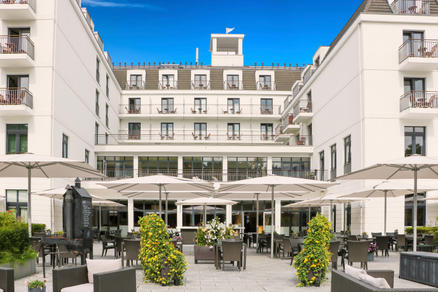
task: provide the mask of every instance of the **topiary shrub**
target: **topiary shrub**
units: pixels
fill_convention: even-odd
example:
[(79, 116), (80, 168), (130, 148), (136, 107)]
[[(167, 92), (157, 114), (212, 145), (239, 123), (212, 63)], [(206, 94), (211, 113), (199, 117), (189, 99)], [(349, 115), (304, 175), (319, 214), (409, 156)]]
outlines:
[(155, 214), (151, 214), (144, 217), (140, 218), (139, 222), (140, 226), (141, 242), (139, 257), (144, 271), (144, 280), (148, 282), (158, 283), (163, 286), (174, 285), (183, 285), (184, 273), (187, 268), (187, 263), (184, 255), (175, 248), (170, 239), (168, 231), (164, 222), (160, 217)]
[(16, 219), (15, 213), (10, 211), (6, 212), (0, 214), (0, 264), (12, 263), (13, 264), (17, 263), (21, 264), (30, 259), (35, 259), (37, 256), (36, 252), (31, 247), (28, 234), (27, 224)]
[(308, 223), (308, 228), (307, 235), (304, 241), (304, 247), (300, 253), (295, 257), (296, 261), (294, 265), (297, 271), (297, 276), (300, 282), (298, 286), (319, 286), (320, 284), (325, 278), (330, 260), (331, 255), (329, 251), (330, 237), (330, 224), (328, 220), (325, 216), (319, 214)]

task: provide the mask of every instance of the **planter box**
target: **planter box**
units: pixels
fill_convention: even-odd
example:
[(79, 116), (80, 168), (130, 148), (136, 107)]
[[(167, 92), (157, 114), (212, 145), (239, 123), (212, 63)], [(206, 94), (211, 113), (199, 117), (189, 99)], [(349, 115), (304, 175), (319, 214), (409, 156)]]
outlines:
[(4, 264), (0, 265), (0, 267), (13, 268), (14, 270), (14, 278), (15, 280), (30, 276), (36, 273), (36, 261), (37, 260), (33, 259), (32, 260), (28, 260), (22, 264)]
[(199, 260), (212, 261), (214, 262), (215, 260), (215, 254), (214, 247), (203, 246), (199, 246), (195, 245), (194, 248), (194, 258), (195, 264), (197, 264)]
[(400, 255), (400, 278), (424, 284), (431, 286), (438, 287), (438, 273), (436, 273), (438, 266), (438, 254), (427, 252), (401, 252)]
[(45, 287), (41, 289), (37, 288), (28, 288), (28, 292), (46, 292), (46, 287)]

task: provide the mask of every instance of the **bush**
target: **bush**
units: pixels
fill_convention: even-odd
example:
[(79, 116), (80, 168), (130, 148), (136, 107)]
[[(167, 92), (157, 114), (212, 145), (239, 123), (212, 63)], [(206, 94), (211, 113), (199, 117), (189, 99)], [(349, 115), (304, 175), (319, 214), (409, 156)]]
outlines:
[(197, 229), (196, 236), (196, 246), (214, 246), (219, 240), (224, 239), (229, 239), (233, 238), (238, 235), (231, 227), (228, 227), (217, 218), (210, 221), (204, 226)]
[(27, 224), (17, 220), (14, 212), (7, 212), (3, 213), (0, 213), (0, 264), (11, 263), (22, 263), (30, 259), (35, 259), (37, 255), (35, 251), (32, 248), (29, 240)]
[(44, 224), (37, 224), (33, 223), (32, 226), (32, 234), (36, 233), (37, 232), (44, 232), (46, 227), (46, 225)]
[(297, 276), (300, 282), (298, 286), (319, 286), (322, 280), (324, 280), (327, 272), (331, 254), (329, 253), (330, 235), (330, 223), (326, 217), (319, 214), (308, 223), (308, 234), (304, 241), (304, 249), (297, 255), (295, 265), (294, 265), (297, 271)]
[[(433, 234), (438, 232), (438, 227), (417, 227), (417, 234), (420, 235)], [(405, 233), (409, 235), (412, 235), (413, 233), (413, 227), (406, 227), (405, 229)]]
[(141, 241), (141, 245), (139, 257), (144, 271), (144, 280), (151, 282), (158, 283), (164, 286), (171, 285), (183, 285), (184, 273), (187, 268), (187, 263), (183, 254), (176, 250), (170, 239), (165, 223), (160, 217), (155, 214), (144, 216), (139, 221), (140, 227)]

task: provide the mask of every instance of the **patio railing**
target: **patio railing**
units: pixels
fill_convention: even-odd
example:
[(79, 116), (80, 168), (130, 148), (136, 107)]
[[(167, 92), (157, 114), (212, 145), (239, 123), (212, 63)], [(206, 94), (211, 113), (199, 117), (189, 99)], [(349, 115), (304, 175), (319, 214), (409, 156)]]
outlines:
[(404, 94), (400, 99), (400, 112), (410, 108), (438, 108), (438, 92), (422, 91), (411, 91)]
[(398, 14), (429, 15), (430, 13), (430, 0), (396, 0), (391, 3), (391, 7), (394, 13)]
[(36, 0), (0, 0), (0, 4), (28, 4), (35, 12), (36, 10)]
[(0, 37), (0, 54), (26, 54), (34, 60), (34, 44), (31, 40), (29, 36), (25, 35), (17, 36), (19, 35), (4, 35)]
[(428, 39), (413, 39), (405, 41), (400, 47), (399, 50), (399, 61), (400, 63), (410, 57), (429, 58), (438, 58), (438, 40)]
[(9, 88), (5, 89), (0, 89), (0, 105), (25, 105), (29, 107), (29, 108), (33, 108), (33, 97), (29, 90), (26, 88)]

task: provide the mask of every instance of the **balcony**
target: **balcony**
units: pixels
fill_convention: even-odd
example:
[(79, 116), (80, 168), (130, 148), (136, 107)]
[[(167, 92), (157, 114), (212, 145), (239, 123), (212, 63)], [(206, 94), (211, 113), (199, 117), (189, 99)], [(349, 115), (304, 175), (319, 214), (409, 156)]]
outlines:
[(160, 82), (159, 84), (159, 88), (157, 89), (166, 90), (171, 90), (178, 89), (178, 86), (177, 81), (169, 81), (165, 82)]
[(303, 86), (308, 82), (315, 72), (317, 68), (312, 65), (310, 65), (304, 70), (303, 77)]
[(33, 97), (29, 90), (25, 88), (9, 88), (7, 89), (0, 89), (0, 114), (3, 116), (7, 116), (28, 115), (32, 113), (33, 105)]
[(394, 14), (405, 15), (430, 15), (430, 0), (396, 0), (391, 3), (391, 7), (393, 11)]
[(256, 85), (257, 85), (257, 90), (276, 90), (275, 82), (262, 82), (258, 81)]
[(0, 36), (0, 67), (28, 67), (33, 66), (34, 62), (34, 45), (29, 36), (24, 35), (20, 36)]
[(241, 81), (225, 81), (224, 84), (224, 89), (227, 90), (241, 90), (243, 87), (243, 85)]
[(299, 100), (295, 106), (294, 105), (293, 115), (294, 119), (293, 122), (297, 124), (302, 123), (310, 123), (313, 117), (312, 108), (312, 102), (306, 98), (303, 99)]
[(438, 92), (420, 91), (412, 91), (404, 94), (400, 99), (400, 110), (402, 118), (413, 119), (424, 119), (433, 118), (438, 115)]
[(36, 7), (36, 0), (0, 0), (0, 19), (9, 20), (32, 20), (36, 18), (36, 13), (35, 15)]
[(401, 70), (408, 71), (429, 71), (433, 70), (438, 69), (438, 40), (407, 40), (399, 49), (399, 58), (400, 66)]
[(308, 147), (313, 145), (312, 136), (304, 135), (298, 135), (300, 136), (296, 136), (295, 139), (292, 140), (290, 145), (293, 146), (306, 146)]
[(125, 90), (144, 90), (146, 89), (145, 84), (145, 82), (141, 81), (134, 81), (132, 82), (128, 82), (126, 83), (121, 87)]
[(297, 134), (299, 131), (301, 127), (299, 124), (295, 124), (293, 121), (294, 119), (294, 115), (292, 114), (288, 114), (290, 115), (286, 118), (288, 119), (283, 119), (281, 127), (281, 132), (285, 134)]
[(201, 81), (197, 80), (193, 82), (192, 83), (192, 89), (197, 90), (206, 90), (210, 89), (210, 82), (206, 81)]

